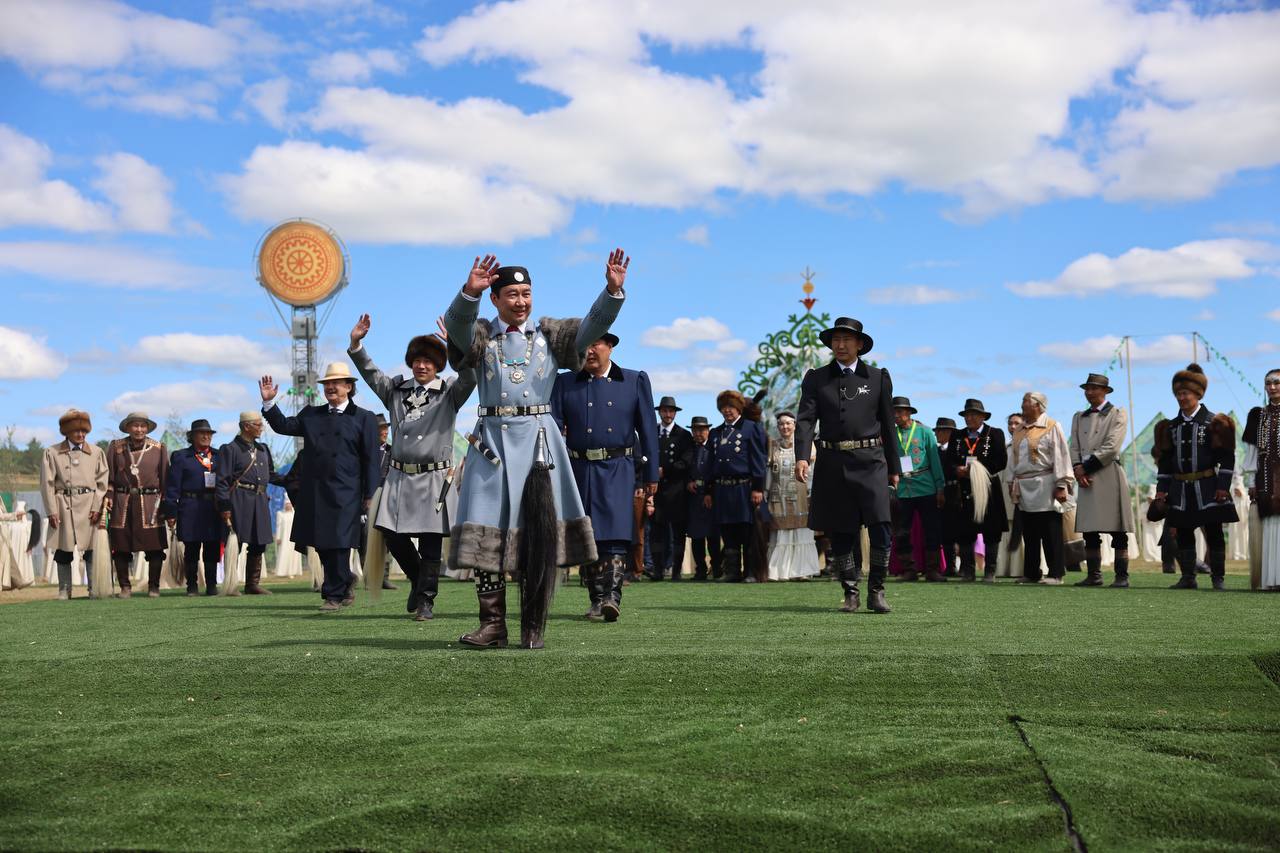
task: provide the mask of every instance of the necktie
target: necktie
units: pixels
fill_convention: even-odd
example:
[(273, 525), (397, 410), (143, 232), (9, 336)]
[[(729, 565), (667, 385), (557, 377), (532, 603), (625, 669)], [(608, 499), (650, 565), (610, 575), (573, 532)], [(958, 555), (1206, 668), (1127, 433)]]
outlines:
[(340, 414), (340, 411), (338, 407), (330, 407), (329, 412), (331, 414)]
[(661, 431), (661, 437), (663, 438), (667, 438), (668, 436), (668, 432), (667, 428), (664, 427)]
[(507, 333), (516, 332), (520, 331), (519, 327), (515, 325), (508, 325), (506, 331)]

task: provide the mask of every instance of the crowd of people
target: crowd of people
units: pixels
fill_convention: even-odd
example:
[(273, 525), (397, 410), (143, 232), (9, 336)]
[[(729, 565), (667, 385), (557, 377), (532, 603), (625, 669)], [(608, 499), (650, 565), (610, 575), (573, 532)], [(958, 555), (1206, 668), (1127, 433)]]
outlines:
[[(355, 600), (350, 554), (375, 532), (411, 582), (408, 609), (421, 622), (432, 619), (447, 537), (449, 566), (475, 576), (480, 626), (459, 638), (464, 647), (508, 646), (506, 582), (518, 581), (521, 647), (540, 649), (559, 572), (576, 566), (589, 598), (588, 620), (619, 620), (623, 587), (636, 578), (681, 580), (689, 550), (694, 581), (752, 582), (813, 577), (825, 571), (842, 584), (841, 611), (859, 611), (865, 562), (868, 611), (888, 613), (883, 587), (893, 561), (902, 581), (975, 581), (994, 582), (999, 554), (1022, 545), (1021, 583), (1062, 585), (1068, 562), (1083, 562), (1088, 571), (1076, 586), (1103, 586), (1103, 536), (1114, 553), (1112, 588), (1126, 588), (1134, 520), (1129, 483), (1119, 459), (1129, 415), (1111, 402), (1108, 377), (1091, 373), (1081, 385), (1086, 406), (1071, 417), (1070, 440), (1042, 393), (1029, 389), (1001, 430), (978, 398), (928, 427), (882, 366), (867, 360), (875, 341), (857, 320), (843, 316), (819, 335), (832, 360), (804, 375), (796, 410), (777, 412), (773, 439), (762, 423), (760, 401), (728, 388), (717, 396), (718, 425), (699, 415), (682, 427), (675, 397), (655, 399), (647, 373), (617, 364), (618, 337), (609, 330), (626, 300), (627, 255), (615, 249), (606, 261), (605, 284), (582, 319), (534, 318), (530, 271), (478, 257), (433, 334), (414, 337), (405, 349), (406, 374), (383, 374), (362, 345), (373, 319), (363, 314), (351, 332), (348, 353), (359, 377), (343, 362), (330, 363), (320, 380), (325, 402), (286, 416), (275, 403), (279, 388), (269, 375), (257, 383), (263, 409), (241, 413), (238, 434), (215, 450), (208, 420), (192, 422), (187, 447), (170, 454), (149, 435), (158, 427), (143, 411), (127, 415), (106, 451), (86, 440), (92, 427), (88, 413), (71, 409), (58, 422), (65, 440), (45, 451), (41, 483), (62, 599), (70, 597), (75, 553), (90, 561), (104, 527), (118, 595), (131, 595), (130, 563), (145, 554), (149, 595), (157, 596), (170, 528), (183, 547), (187, 594), (197, 595), (203, 564), (206, 594), (216, 594), (219, 559), (231, 566), (245, 548), (244, 593), (270, 594), (261, 584), (263, 554), (272, 537), (267, 487), (284, 485), (295, 510), (290, 539), (299, 549), (312, 548), (322, 564), (321, 610), (335, 613)], [(1223, 590), (1226, 561), (1223, 525), (1239, 519), (1229, 491), (1236, 459), (1234, 423), (1203, 404), (1209, 380), (1194, 363), (1171, 378), (1179, 413), (1155, 429), (1158, 482), (1148, 515), (1175, 531), (1179, 589), (1197, 588), (1196, 534), (1203, 536), (1212, 589)], [(1267, 404), (1250, 411), (1244, 435), (1246, 483), (1260, 519), (1260, 588), (1280, 589), (1280, 370), (1266, 374)], [(281, 477), (261, 436), (265, 422), (278, 434), (304, 439), (288, 475)], [(465, 460), (454, 460), (453, 442), (458, 413), (474, 393), (479, 405)], [(355, 402), (361, 379), (387, 411), (387, 418)], [(1079, 561), (1066, 554), (1075, 533), (1084, 539)], [(486, 291), (497, 316), (479, 318)], [(925, 546), (917, 562), (913, 537)]]

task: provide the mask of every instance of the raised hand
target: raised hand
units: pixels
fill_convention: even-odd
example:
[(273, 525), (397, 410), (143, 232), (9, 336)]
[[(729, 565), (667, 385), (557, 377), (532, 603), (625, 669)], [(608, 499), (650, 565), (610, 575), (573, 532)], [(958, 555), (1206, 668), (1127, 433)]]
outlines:
[(270, 375), (264, 375), (259, 382), (259, 387), (261, 398), (264, 403), (271, 402), (276, 396), (279, 390), (277, 386)]
[(615, 294), (623, 289), (630, 259), (621, 248), (616, 248), (609, 256), (606, 267), (606, 281), (609, 292)]
[(497, 281), (496, 269), (500, 266), (495, 255), (488, 254), (483, 257), (476, 257), (463, 289), (470, 296), (477, 297)]
[(350, 343), (352, 348), (356, 347), (368, 333), (371, 327), (371, 318), (369, 314), (365, 313), (360, 316), (350, 333)]

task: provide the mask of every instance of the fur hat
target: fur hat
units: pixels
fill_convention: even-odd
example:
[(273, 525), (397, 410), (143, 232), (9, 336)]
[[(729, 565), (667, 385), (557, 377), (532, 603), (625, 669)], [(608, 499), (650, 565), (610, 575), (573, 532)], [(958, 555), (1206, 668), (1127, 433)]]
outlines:
[(435, 365), (437, 372), (444, 371), (447, 359), (446, 345), (435, 335), (420, 335), (411, 339), (408, 344), (405, 356), (405, 366), (412, 368), (412, 362), (418, 358), (427, 358)]
[(740, 412), (744, 412), (746, 408), (746, 401), (744, 396), (738, 391), (731, 389), (727, 389), (718, 394), (716, 401), (716, 406), (717, 410), (723, 408), (726, 404), (734, 407)]
[(92, 430), (91, 420), (90, 416), (87, 412), (72, 408), (62, 415), (59, 420), (59, 429), (64, 438), (72, 431), (76, 429), (82, 429), (88, 432)]
[(1186, 368), (1175, 373), (1172, 380), (1172, 390), (1175, 394), (1183, 388), (1190, 390), (1202, 399), (1207, 389), (1208, 379), (1200, 365), (1194, 362), (1189, 364)]

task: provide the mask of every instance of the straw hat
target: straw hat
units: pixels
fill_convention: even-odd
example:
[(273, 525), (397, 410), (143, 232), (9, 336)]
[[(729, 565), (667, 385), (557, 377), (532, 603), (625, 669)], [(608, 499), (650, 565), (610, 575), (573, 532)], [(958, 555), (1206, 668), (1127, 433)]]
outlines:
[(155, 421), (151, 420), (145, 412), (131, 412), (119, 423), (119, 431), (123, 433), (128, 431), (128, 426), (134, 422), (141, 421), (146, 424), (148, 433), (155, 431), (158, 425)]
[(325, 375), (320, 378), (319, 382), (324, 382), (334, 380), (347, 380), (352, 382), (356, 382), (356, 377), (352, 374), (350, 369), (346, 363), (341, 361), (329, 363), (326, 367)]

